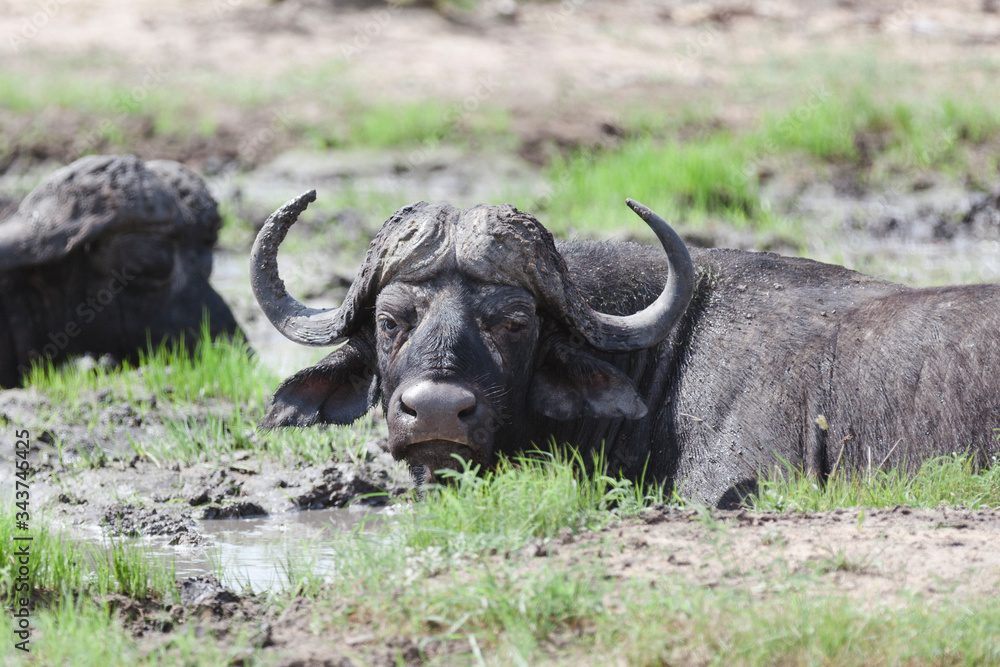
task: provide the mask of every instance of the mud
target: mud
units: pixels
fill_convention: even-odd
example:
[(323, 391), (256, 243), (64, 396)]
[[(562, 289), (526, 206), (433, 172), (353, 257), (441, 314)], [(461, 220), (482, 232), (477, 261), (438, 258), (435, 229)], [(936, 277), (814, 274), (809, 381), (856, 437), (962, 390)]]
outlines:
[[(678, 575), (706, 586), (737, 583), (761, 592), (782, 586), (782, 577), (791, 573), (821, 574), (833, 589), (861, 602), (905, 604), (905, 596), (915, 593), (969, 601), (1000, 585), (1000, 556), (992, 546), (1000, 533), (1000, 514), (995, 510), (971, 510), (947, 508), (924, 510), (900, 507), (887, 509), (846, 508), (831, 512), (794, 514), (758, 513), (741, 510), (717, 510), (710, 513), (675, 509), (651, 510), (638, 522), (631, 522), (602, 534), (587, 535), (572, 549), (552, 548), (549, 553), (572, 563), (597, 559), (606, 563), (613, 577), (653, 579)], [(607, 550), (607, 541), (628, 547), (622, 554)]]
[[(48, 509), (52, 520), (71, 526), (104, 526), (109, 534), (133, 536), (183, 535), (183, 544), (201, 544), (196, 522), (201, 520), (256, 517), (310, 509), (343, 508), (355, 502), (376, 507), (413, 488), (406, 470), (382, 450), (378, 437), (373, 438), (361, 460), (352, 463), (332, 461), (316, 464), (295, 459), (285, 462), (244, 449), (203, 462), (158, 461), (153, 456), (140, 456), (129, 443), (148, 442), (166, 435), (166, 420), (181, 415), (194, 420), (233, 409), (224, 402), (159, 406), (151, 399), (132, 401), (107, 396), (83, 402), (85, 413), (79, 418), (60, 416), (60, 410), (33, 389), (0, 391), (0, 421), (28, 430), (32, 440), (32, 499)], [(3, 442), (0, 455), (13, 457), (12, 442)]]
[[(520, 552), (487, 556), (469, 568), (495, 570), (508, 567), (525, 578), (541, 568), (598, 568), (612, 579), (654, 587), (681, 581), (712, 588), (731, 588), (760, 599), (809, 590), (849, 599), (874, 610), (912, 604), (915, 597), (929, 607), (940, 601), (975, 603), (985, 592), (1000, 589), (1000, 555), (993, 546), (1000, 535), (1000, 515), (994, 510), (973, 511), (958, 509), (917, 510), (899, 507), (881, 510), (853, 508), (813, 514), (773, 514), (742, 511), (655, 509), (638, 518), (615, 523), (603, 530), (578, 534), (566, 530), (554, 539), (532, 543)], [(377, 624), (352, 617), (353, 600), (339, 597), (331, 590), (314, 598), (296, 598), (282, 609), (267, 604), (261, 596), (237, 594), (206, 574), (180, 580), (180, 603), (157, 606), (113, 595), (107, 599), (127, 627), (147, 650), (167, 644), (172, 632), (192, 624), (222, 647), (232, 646), (237, 635), (253, 637), (253, 657), (286, 665), (391, 665), (436, 662), (466, 664), (476, 659), (467, 640), (441, 636), (443, 628), (430, 621), (413, 637), (382, 632)], [(581, 657), (578, 664), (600, 664), (599, 659)], [(423, 582), (432, 587), (450, 575)]]

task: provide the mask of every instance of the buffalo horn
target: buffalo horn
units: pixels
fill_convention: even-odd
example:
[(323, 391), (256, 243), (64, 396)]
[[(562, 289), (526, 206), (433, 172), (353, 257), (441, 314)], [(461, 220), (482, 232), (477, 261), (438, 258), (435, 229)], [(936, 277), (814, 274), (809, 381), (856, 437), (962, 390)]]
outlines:
[(278, 273), (277, 252), (290, 227), (309, 204), (317, 199), (315, 190), (311, 190), (287, 202), (270, 216), (258, 234), (251, 253), (250, 275), (253, 292), (264, 313), (279, 332), (294, 342), (311, 346), (329, 346), (344, 340), (346, 326), (343, 308), (315, 309), (306, 306), (289, 295)]
[(580, 333), (596, 348), (613, 352), (636, 350), (651, 347), (665, 338), (687, 307), (693, 295), (695, 282), (694, 269), (690, 256), (683, 241), (661, 217), (645, 206), (631, 199), (625, 199), (628, 206), (648, 224), (660, 241), (667, 255), (669, 275), (664, 288), (659, 297), (642, 311), (626, 316), (609, 315), (588, 309), (586, 326), (580, 327)]

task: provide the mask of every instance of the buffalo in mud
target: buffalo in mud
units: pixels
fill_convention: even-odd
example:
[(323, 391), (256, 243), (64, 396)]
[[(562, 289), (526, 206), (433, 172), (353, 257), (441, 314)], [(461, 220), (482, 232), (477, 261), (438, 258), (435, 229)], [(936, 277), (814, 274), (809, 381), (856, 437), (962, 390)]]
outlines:
[(985, 460), (998, 450), (996, 428), (1000, 426), (1000, 285), (911, 289), (835, 266), (772, 254), (714, 249), (689, 251), (662, 218), (634, 201), (628, 203), (657, 234), (663, 249), (628, 243), (557, 243), (535, 218), (508, 205), (456, 209), (446, 204), (417, 203), (399, 210), (382, 226), (340, 308), (313, 310), (290, 297), (278, 275), (275, 256), (286, 231), (316, 194), (306, 193), (275, 212), (260, 232), (252, 254), (251, 277), (257, 300), (277, 330), (306, 346), (344, 344), (314, 366), (291, 376), (277, 390), (262, 427), (349, 424), (381, 401), (388, 422), (390, 453), (410, 463), (419, 482), (456, 465), (453, 455), (488, 466), (499, 453), (511, 454), (555, 441), (587, 452), (603, 447), (610, 469), (632, 478), (665, 481), (684, 496), (723, 506), (738, 501), (762, 472), (787, 461), (823, 478), (835, 469), (914, 465), (931, 456), (969, 449)]
[(0, 386), (15, 386), (34, 362), (59, 361), (80, 353), (109, 354), (118, 359), (133, 358), (150, 343), (183, 338), (191, 346), (199, 338), (204, 316), (208, 315), (211, 335), (232, 335), (239, 329), (231, 312), (208, 282), (212, 267), (212, 251), (221, 222), (217, 207), (199, 176), (173, 161), (143, 162), (132, 156), (88, 156), (54, 172), (22, 201), (14, 213), (0, 222)]

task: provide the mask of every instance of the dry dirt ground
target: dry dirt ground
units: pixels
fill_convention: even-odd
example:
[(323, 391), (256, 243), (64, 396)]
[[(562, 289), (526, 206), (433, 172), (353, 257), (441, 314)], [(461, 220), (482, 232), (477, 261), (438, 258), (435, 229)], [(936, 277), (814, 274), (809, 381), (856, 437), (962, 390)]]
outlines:
[[(814, 514), (755, 513), (743, 510), (713, 511), (713, 521), (700, 521), (698, 511), (651, 511), (640, 521), (618, 529), (615, 539), (630, 547), (627, 554), (603, 554), (611, 560), (611, 573), (621, 577), (657, 578), (684, 571), (693, 580), (708, 586), (737, 581), (754, 591), (766, 589), (768, 579), (789, 572), (813, 571), (831, 575), (829, 583), (849, 597), (874, 603), (897, 599), (902, 592), (949, 596), (963, 601), (997, 593), (1000, 582), (1000, 556), (994, 547), (1000, 528), (1000, 515), (994, 510), (975, 511), (941, 508), (927, 511), (900, 507), (889, 509), (846, 509)], [(570, 561), (595, 555), (595, 549), (568, 556)]]
[[(524, 153), (530, 157), (548, 140), (560, 145), (598, 145), (616, 140), (618, 113), (637, 106), (668, 110), (692, 99), (706, 100), (720, 124), (740, 127), (765, 104), (732, 103), (757, 71), (763, 79), (779, 75), (799, 57), (830, 58), (869, 51), (888, 67), (916, 70), (938, 84), (951, 82), (957, 90), (988, 83), (989, 72), (976, 70), (976, 60), (1000, 46), (1000, 13), (986, 12), (984, 0), (954, 0), (932, 3), (861, 0), (721, 0), (700, 3), (675, 0), (568, 0), (518, 4), (511, 0), (484, 0), (472, 14), (447, 8), (437, 13), (413, 6), (392, 7), (372, 0), (218, 0), (163, 3), (152, 0), (88, 0), (84, 2), (5, 0), (0, 1), (0, 51), (12, 70), (43, 77), (55, 57), (84, 73), (94, 66), (119, 72), (119, 84), (150, 89), (208, 71), (242, 79), (304, 76), (321, 67), (342, 68), (345, 90), (378, 100), (435, 99), (460, 102), (472, 109), (487, 104), (511, 110)], [(270, 114), (233, 107), (220, 110), (215, 137), (194, 137), (185, 145), (166, 144), (154, 137), (137, 136), (135, 150), (200, 163), (252, 147), (256, 160), (281, 148), (247, 140), (275, 123)], [(55, 139), (68, 129), (52, 118), (49, 136), (38, 139), (37, 154), (74, 158)], [(321, 119), (325, 111), (319, 98), (296, 111)], [(790, 100), (773, 100), (777, 108), (806, 99), (811, 90), (802, 90)], [(825, 72), (812, 82), (819, 91)]]
[[(511, 110), (524, 157), (537, 160), (548, 145), (599, 145), (616, 141), (617, 114), (630, 103), (667, 106), (686, 95), (713, 98), (719, 121), (737, 127), (749, 122), (744, 106), (725, 104), (734, 79), (756, 66), (805, 52), (846, 53), (862, 45), (894, 63), (943, 79), (955, 75), (951, 65), (1000, 48), (1000, 14), (984, 12), (981, 0), (893, 3), (856, 1), (681, 2), (640, 0), (538, 2), (512, 6), (497, 0), (470, 14), (355, 2), (202, 0), (91, 0), (75, 3), (0, 0), (0, 50), (3, 62), (24, 71), (44, 72), (47, 58), (99, 54), (121, 70), (124, 84), (141, 85), (148, 68), (174, 80), (204, 69), (243, 77), (284, 75), (291, 67), (305, 72), (321, 63), (337, 63), (353, 88), (387, 99), (487, 100)], [(910, 591), (961, 600), (996, 594), (1000, 579), (999, 520), (994, 511), (896, 509), (781, 516), (721, 511), (708, 521), (696, 513), (658, 511), (604, 532), (533, 546), (533, 555), (572, 563), (606, 559), (614, 576), (644, 579), (680, 575), (702, 585), (764, 586), (772, 574), (810, 569), (829, 581), (830, 587), (864, 600), (904, 600)], [(338, 465), (259, 470), (255, 461), (226, 460), (210, 466), (159, 467), (123, 453), (101, 470), (72, 470), (42, 446), (35, 491), (67, 522), (121, 518), (138, 533), (188, 534), (184, 541), (199, 546), (197, 521), (208, 507), (243, 507), (232, 514), (291, 511), (294, 507), (339, 502), (378, 485), (401, 491), (406, 487), (373, 453), (371, 470), (345, 471)], [(306, 602), (273, 619), (256, 600), (233, 595), (208, 582), (186, 581), (184, 602), (170, 618), (224, 629), (250, 624), (266, 635), (264, 653), (289, 665), (349, 654), (374, 664), (396, 664), (396, 655), (412, 656), (414, 638), (358, 639), (356, 635), (313, 636), (305, 619), (311, 613)], [(177, 157), (199, 168), (214, 159), (238, 158), (245, 139), (274, 123), (268, 115), (234, 108), (222, 111), (215, 136), (166, 145), (154, 136), (133, 146), (144, 157)], [(75, 159), (67, 147), (77, 128), (53, 112), (48, 133), (22, 154), (1, 156), (6, 167), (16, 160)], [(10, 424), (51, 426), (55, 407), (26, 392), (4, 392), (0, 406)], [(121, 599), (122, 614), (145, 642), (165, 642), (158, 611)], [(130, 418), (121, 404), (94, 407), (119, 427)], [(279, 141), (249, 156), (261, 161), (283, 149)], [(955, 79), (974, 83), (978, 75), (971, 69)], [(55, 425), (69, 433), (80, 432), (80, 424)], [(321, 117), (320, 104), (305, 112)], [(607, 550), (608, 540), (625, 548)]]

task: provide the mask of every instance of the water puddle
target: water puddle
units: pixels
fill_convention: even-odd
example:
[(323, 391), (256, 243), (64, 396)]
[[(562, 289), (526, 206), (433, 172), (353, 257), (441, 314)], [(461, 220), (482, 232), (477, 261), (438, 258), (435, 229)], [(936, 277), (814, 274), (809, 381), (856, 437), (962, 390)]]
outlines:
[[(338, 508), (285, 513), (264, 517), (242, 519), (198, 520), (195, 530), (206, 540), (200, 545), (171, 545), (172, 536), (155, 536), (129, 539), (128, 543), (140, 547), (145, 557), (174, 567), (175, 576), (179, 579), (209, 575), (217, 577), (222, 584), (231, 590), (257, 593), (265, 591), (279, 592), (288, 588), (291, 581), (305, 573), (321, 576), (333, 570), (333, 539), (364, 522), (364, 531), (376, 531), (386, 516), (378, 510), (359, 507), (346, 509)], [(80, 536), (84, 542), (104, 546), (108, 544), (101, 528), (93, 527)]]
[(175, 575), (181, 578), (221, 572), (220, 581), (226, 586), (236, 590), (248, 588), (256, 592), (282, 590), (289, 586), (289, 574), (306, 569), (317, 573), (329, 570), (331, 552), (328, 541), (336, 534), (349, 531), (367, 517), (366, 526), (374, 526), (372, 510), (327, 509), (289, 513), (267, 517), (232, 520), (207, 520), (198, 522), (198, 530), (213, 545), (207, 549), (178, 549), (173, 552)]

